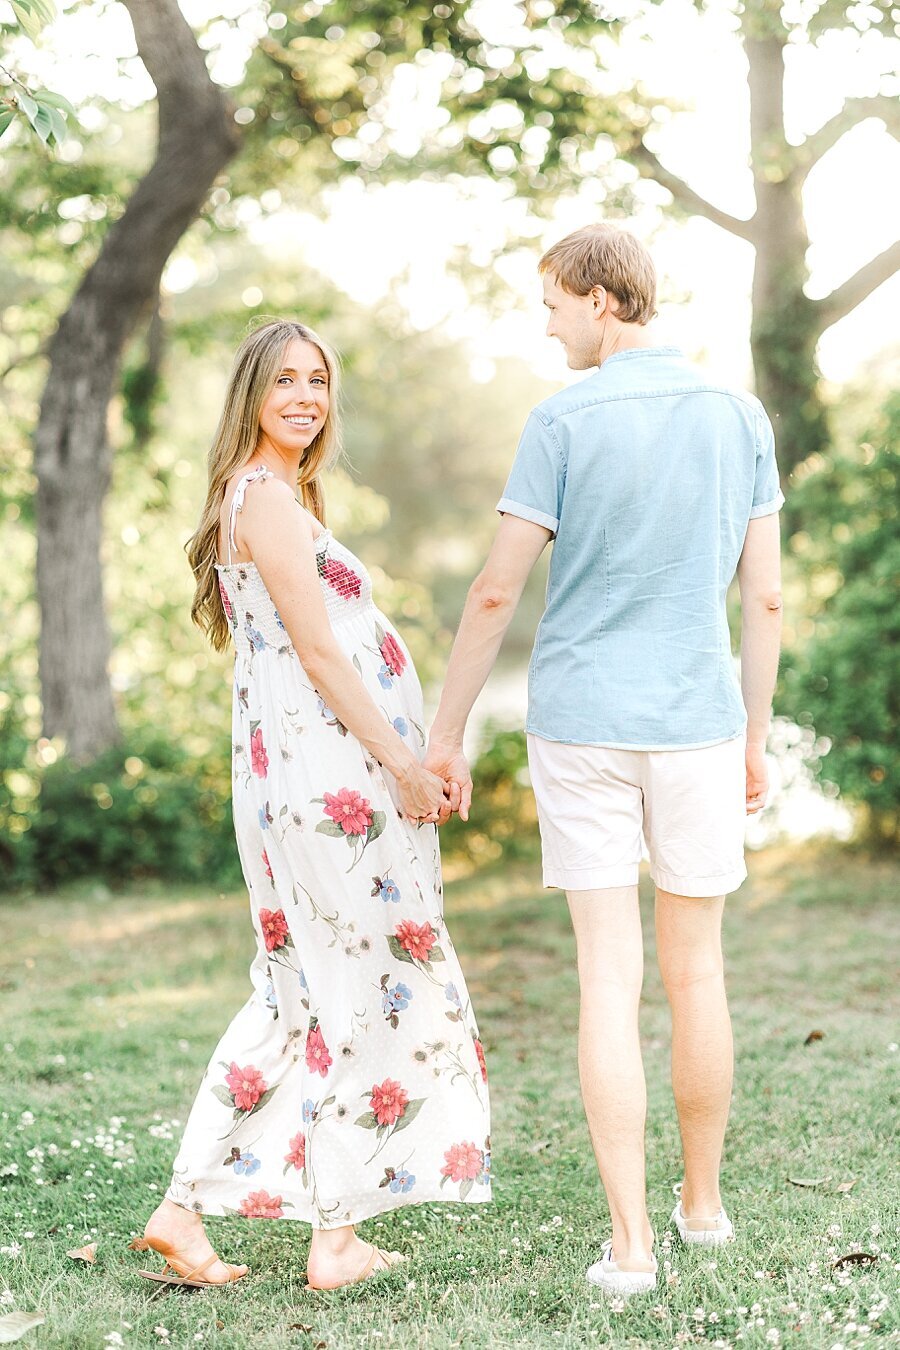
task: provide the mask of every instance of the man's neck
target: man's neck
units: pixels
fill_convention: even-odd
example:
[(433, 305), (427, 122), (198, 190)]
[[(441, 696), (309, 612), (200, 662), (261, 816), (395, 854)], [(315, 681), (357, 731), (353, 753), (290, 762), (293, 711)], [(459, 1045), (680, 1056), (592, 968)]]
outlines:
[(598, 366), (617, 352), (643, 348), (652, 348), (658, 345), (655, 332), (652, 326), (633, 323), (616, 323), (614, 327), (610, 327), (603, 335), (597, 361)]

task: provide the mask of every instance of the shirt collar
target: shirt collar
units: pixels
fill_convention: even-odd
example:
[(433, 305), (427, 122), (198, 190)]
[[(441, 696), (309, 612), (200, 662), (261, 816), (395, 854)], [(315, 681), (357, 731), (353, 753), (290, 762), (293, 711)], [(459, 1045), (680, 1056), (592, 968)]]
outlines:
[(602, 362), (598, 369), (603, 369), (613, 361), (647, 357), (670, 356), (683, 357), (683, 352), (675, 346), (661, 346), (659, 347), (640, 347), (621, 350), (613, 353)]

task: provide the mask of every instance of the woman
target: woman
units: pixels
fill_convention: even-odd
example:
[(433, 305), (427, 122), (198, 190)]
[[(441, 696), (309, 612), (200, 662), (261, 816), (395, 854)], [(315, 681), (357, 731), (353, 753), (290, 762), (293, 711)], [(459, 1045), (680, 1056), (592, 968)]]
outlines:
[(405, 645), (372, 600), (370, 579), (359, 561), (325, 529), (321, 476), (339, 455), (338, 360), (324, 341), (299, 323), (275, 321), (256, 329), (239, 348), (211, 454), (207, 506), (187, 552), (198, 583), (191, 615), (218, 651), (235, 642), (233, 713), (233, 810), (237, 841), (257, 938), (250, 996), (214, 1052), (188, 1121), (170, 1187), (135, 1246), (155, 1249), (168, 1258), (162, 1281), (225, 1284), (248, 1271), (218, 1260), (203, 1230), (201, 1214), (300, 1219), (313, 1226), (307, 1269), (310, 1287), (336, 1289), (403, 1259), (363, 1242), (354, 1231), (359, 1220), (418, 1201), (482, 1202), (490, 1198), (489, 1111), (484, 1058), (462, 973), (443, 922), (437, 826), (459, 802), (458, 790), (424, 769), (421, 689)]

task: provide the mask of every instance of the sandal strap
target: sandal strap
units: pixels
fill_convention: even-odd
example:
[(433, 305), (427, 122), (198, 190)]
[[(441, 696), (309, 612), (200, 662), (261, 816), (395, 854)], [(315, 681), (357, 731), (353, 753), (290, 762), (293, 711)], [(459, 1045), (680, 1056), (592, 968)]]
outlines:
[[(180, 1272), (172, 1263), (172, 1259), (166, 1259), (166, 1266), (173, 1271), (179, 1279), (186, 1281), (196, 1279), (204, 1273), (218, 1258), (215, 1251), (206, 1261), (187, 1273)], [(173, 1254), (176, 1260), (178, 1259), (177, 1255)]]
[(378, 1257), (382, 1254), (379, 1248), (373, 1244), (369, 1244), (370, 1248), (369, 1254), (365, 1263), (359, 1272), (349, 1283), (355, 1283), (360, 1282), (366, 1279), (372, 1271)]

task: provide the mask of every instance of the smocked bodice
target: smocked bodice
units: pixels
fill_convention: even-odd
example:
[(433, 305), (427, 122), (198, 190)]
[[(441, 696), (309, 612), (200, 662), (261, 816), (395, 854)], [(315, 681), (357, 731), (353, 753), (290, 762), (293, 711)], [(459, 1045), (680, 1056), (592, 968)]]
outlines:
[[(255, 564), (243, 563), (216, 564), (220, 594), (237, 653), (247, 655), (269, 649), (291, 652), (293, 648), (283, 623)], [(351, 551), (334, 538), (331, 530), (325, 530), (316, 537), (315, 548), (317, 568), (327, 613), (332, 626), (344, 623), (373, 609), (372, 584), (366, 569)], [(232, 502), (229, 533), (229, 549), (234, 548), (234, 520), (236, 513), (242, 509), (247, 484), (270, 475), (264, 468), (255, 470), (240, 480)]]

